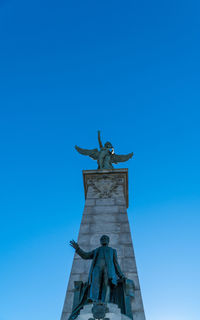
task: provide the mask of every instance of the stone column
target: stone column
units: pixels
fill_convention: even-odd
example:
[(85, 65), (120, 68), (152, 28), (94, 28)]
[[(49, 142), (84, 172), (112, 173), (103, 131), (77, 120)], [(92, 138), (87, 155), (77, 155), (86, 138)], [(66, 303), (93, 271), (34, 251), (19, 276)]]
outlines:
[[(91, 170), (83, 171), (84, 186), (85, 194), (85, 205), (79, 232), (78, 243), (85, 251), (89, 251), (100, 246), (99, 239), (103, 234), (107, 234), (110, 238), (110, 246), (116, 249), (118, 254), (118, 260), (121, 268), (126, 277), (134, 281), (135, 287), (135, 297), (132, 301), (132, 306), (133, 320), (145, 320), (145, 317), (142, 300), (135, 259), (129, 224), (127, 215), (128, 199), (128, 169), (114, 169), (112, 170)], [(91, 260), (83, 260), (76, 253), (73, 262), (64, 304), (61, 320), (67, 320), (72, 310), (74, 291), (74, 281), (87, 281)]]

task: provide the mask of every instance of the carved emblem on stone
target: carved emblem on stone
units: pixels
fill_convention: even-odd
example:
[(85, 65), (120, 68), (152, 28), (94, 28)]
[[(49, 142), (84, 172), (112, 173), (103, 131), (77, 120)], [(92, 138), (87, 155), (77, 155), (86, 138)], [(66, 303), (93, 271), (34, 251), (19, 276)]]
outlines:
[(103, 177), (95, 177), (91, 179), (88, 179), (88, 185), (90, 185), (92, 186), (95, 193), (98, 194), (100, 198), (109, 198), (117, 191), (117, 187), (118, 187), (121, 181), (121, 178), (115, 177), (101, 176)]
[(109, 310), (106, 305), (106, 304), (101, 302), (97, 302), (93, 304), (93, 306), (92, 310), (93, 316), (95, 318), (91, 318), (88, 320), (109, 320), (109, 318), (105, 318), (107, 312), (109, 312)]

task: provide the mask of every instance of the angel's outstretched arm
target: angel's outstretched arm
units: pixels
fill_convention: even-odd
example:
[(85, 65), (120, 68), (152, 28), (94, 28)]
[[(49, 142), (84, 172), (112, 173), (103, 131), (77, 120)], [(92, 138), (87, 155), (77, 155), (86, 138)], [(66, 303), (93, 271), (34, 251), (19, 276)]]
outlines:
[(100, 131), (98, 131), (98, 137), (99, 147), (102, 148), (103, 147), (100, 136)]

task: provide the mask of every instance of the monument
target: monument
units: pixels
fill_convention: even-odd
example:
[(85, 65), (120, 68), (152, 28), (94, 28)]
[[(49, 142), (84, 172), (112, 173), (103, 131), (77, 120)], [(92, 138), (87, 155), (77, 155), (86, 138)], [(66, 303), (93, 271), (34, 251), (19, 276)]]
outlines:
[(96, 149), (88, 150), (75, 146), (76, 150), (83, 155), (87, 155), (97, 161), (98, 165), (98, 170), (84, 170), (83, 175), (85, 198), (85, 205), (79, 232), (78, 241), (71, 240), (70, 245), (75, 249), (75, 253), (62, 313), (61, 320), (93, 320), (97, 319), (110, 320), (145, 320), (145, 317), (133, 247), (127, 214), (128, 202), (128, 169), (114, 169), (112, 163), (116, 163), (126, 161), (132, 157), (133, 153), (125, 155), (116, 155), (113, 147), (110, 142), (106, 142), (103, 147), (101, 140), (99, 131), (98, 136), (100, 150)]

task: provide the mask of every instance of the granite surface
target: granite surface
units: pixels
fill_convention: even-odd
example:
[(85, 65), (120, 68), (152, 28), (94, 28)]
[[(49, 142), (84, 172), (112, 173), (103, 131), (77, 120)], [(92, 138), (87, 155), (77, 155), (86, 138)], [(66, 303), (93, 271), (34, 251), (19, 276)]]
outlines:
[[(83, 171), (85, 192), (86, 200), (78, 237), (78, 242), (81, 248), (88, 251), (100, 246), (99, 240), (102, 234), (107, 234), (110, 238), (110, 246), (116, 249), (118, 254), (118, 260), (121, 268), (126, 277), (134, 281), (136, 290), (135, 297), (132, 302), (133, 320), (145, 320), (145, 316), (143, 306), (135, 258), (130, 230), (127, 213), (128, 195), (128, 185), (127, 180), (128, 174), (128, 169), (114, 169), (110, 170)], [(74, 257), (63, 309), (61, 320), (67, 320), (72, 310), (73, 298), (74, 281), (87, 281), (91, 261), (81, 259), (76, 253)]]

